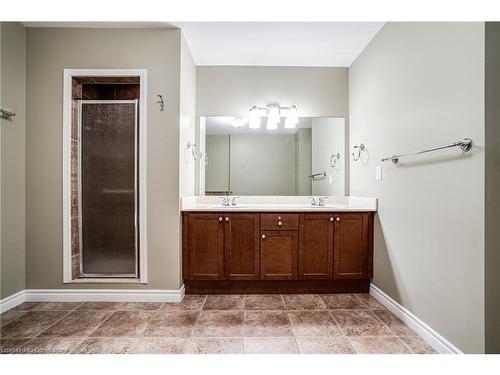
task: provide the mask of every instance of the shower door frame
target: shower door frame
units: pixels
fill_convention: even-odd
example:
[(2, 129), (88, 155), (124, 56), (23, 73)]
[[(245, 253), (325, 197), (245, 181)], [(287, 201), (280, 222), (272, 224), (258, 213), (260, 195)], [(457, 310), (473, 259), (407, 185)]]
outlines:
[[(138, 139), (139, 133), (138, 122), (139, 100), (90, 100), (78, 99), (78, 137), (80, 146), (78, 149), (78, 201), (81, 207), (78, 211), (79, 245), (79, 266), (81, 277), (86, 278), (139, 278), (139, 233), (138, 228), (139, 224), (138, 219), (138, 168)], [(83, 240), (83, 211), (82, 188), (82, 162), (83, 158), (82, 135), (82, 117), (83, 113), (82, 108), (83, 104), (91, 105), (94, 104), (134, 104), (135, 109), (134, 124), (134, 214), (134, 226), (135, 230), (134, 243), (135, 271), (133, 274), (118, 274), (88, 273), (84, 273)]]
[[(148, 280), (147, 267), (147, 256), (148, 252), (147, 239), (147, 143), (147, 69), (64, 69), (63, 76), (63, 156), (62, 164), (63, 171), (63, 239), (63, 283), (112, 283), (146, 284)], [(136, 218), (139, 227), (138, 234), (139, 241), (138, 246), (138, 253), (139, 273), (138, 277), (81, 277), (73, 278), (72, 272), (71, 231), (71, 144), (72, 118), (72, 85), (73, 77), (81, 77), (84, 76), (125, 77), (132, 76), (139, 77), (140, 93), (137, 107), (139, 114), (137, 121), (138, 136), (137, 149), (139, 155), (138, 170), (138, 200), (139, 212)]]

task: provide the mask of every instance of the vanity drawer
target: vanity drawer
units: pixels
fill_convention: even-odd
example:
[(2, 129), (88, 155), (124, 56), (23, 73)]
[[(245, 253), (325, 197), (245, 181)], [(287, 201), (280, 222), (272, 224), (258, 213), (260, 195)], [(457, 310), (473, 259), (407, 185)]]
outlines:
[(294, 214), (286, 213), (287, 214), (279, 213), (262, 213), (261, 216), (261, 230), (298, 230), (299, 218), (298, 214)]

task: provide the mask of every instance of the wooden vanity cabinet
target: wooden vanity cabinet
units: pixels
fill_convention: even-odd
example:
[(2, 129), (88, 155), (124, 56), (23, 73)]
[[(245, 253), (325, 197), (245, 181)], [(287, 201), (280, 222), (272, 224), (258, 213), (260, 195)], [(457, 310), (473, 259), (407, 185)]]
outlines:
[(190, 213), (189, 215), (185, 215), (183, 221), (183, 240), (188, 241), (187, 245), (183, 244), (185, 251), (187, 247), (187, 256), (184, 260), (184, 273), (188, 275), (188, 279), (197, 280), (220, 280), (224, 279), (224, 234), (225, 228), (223, 219), (221, 214), (217, 213)]
[(183, 215), (183, 247), (185, 254), (183, 254), (183, 272), (187, 279), (198, 280), (250, 280), (259, 279), (259, 215), (252, 213), (233, 213), (229, 214), (219, 213), (191, 213)]
[(372, 219), (373, 215), (369, 213), (307, 213), (300, 216), (299, 279), (371, 279), (371, 257)]
[(261, 213), (261, 249), (260, 253), (261, 261), (261, 267), (260, 278), (263, 280), (292, 280), (297, 279), (298, 249), (298, 240), (299, 214), (295, 213)]
[(327, 213), (307, 213), (300, 215), (299, 250), (298, 274), (300, 279), (333, 279), (334, 235), (334, 215)]
[(334, 248), (333, 275), (334, 279), (368, 279), (372, 277), (373, 225), (373, 215), (368, 213), (340, 213), (335, 215), (334, 228)]
[(236, 212), (226, 213), (184, 212), (183, 217), (183, 271), (187, 293), (334, 293), (367, 292), (372, 278), (373, 258), (373, 212), (353, 212), (331, 213), (318, 212), (300, 213), (250, 213)]
[(260, 255), (259, 233), (260, 229), (259, 220), (259, 215), (252, 213), (234, 213), (225, 215), (224, 219), (225, 227), (225, 236), (224, 240), (225, 246), (225, 274), (227, 279), (232, 280), (255, 280), (259, 279), (259, 261)]
[(260, 278), (263, 280), (292, 280), (297, 278), (297, 263), (298, 241), (298, 234), (296, 230), (288, 230), (279, 231), (274, 230), (270, 231), (261, 231), (261, 267)]

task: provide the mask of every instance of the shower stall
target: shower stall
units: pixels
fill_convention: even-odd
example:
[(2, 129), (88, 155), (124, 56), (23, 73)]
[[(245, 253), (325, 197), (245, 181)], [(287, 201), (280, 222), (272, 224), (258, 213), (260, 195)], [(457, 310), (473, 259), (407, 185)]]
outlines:
[(79, 236), (80, 276), (85, 277), (138, 277), (138, 223), (136, 219), (138, 210), (137, 167), (137, 100), (79, 100), (80, 113), (78, 127), (80, 146), (78, 172), (80, 210), (79, 215)]
[(71, 76), (71, 115), (70, 134), (66, 135), (72, 141), (66, 154), (69, 159), (69, 166), (66, 175), (70, 172), (69, 202), (65, 206), (70, 216), (67, 222), (69, 244), (65, 242), (65, 251), (71, 252), (70, 268), (65, 274), (70, 273), (70, 277), (65, 278), (65, 282), (91, 280), (143, 280), (141, 273), (141, 231), (141, 201), (141, 155), (140, 150), (141, 140), (140, 111), (141, 95), (140, 76)]

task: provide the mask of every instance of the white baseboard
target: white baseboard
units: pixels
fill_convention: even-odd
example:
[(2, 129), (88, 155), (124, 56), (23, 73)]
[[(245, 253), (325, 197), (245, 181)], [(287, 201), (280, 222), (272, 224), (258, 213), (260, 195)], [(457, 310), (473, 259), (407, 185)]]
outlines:
[(0, 310), (2, 313), (24, 302), (36, 302), (40, 301), (57, 302), (118, 302), (181, 302), (185, 294), (184, 284), (179, 290), (157, 290), (135, 289), (29, 289), (21, 291), (0, 301)]
[(371, 283), (370, 290), (370, 294), (381, 303), (390, 311), (416, 332), (420, 336), (431, 346), (440, 353), (447, 354), (463, 354), (460, 350), (438, 333), (404, 307), (398, 303), (377, 287)]
[(25, 292), (26, 291), (22, 290), (1, 300), (0, 301), (0, 313), (3, 313), (11, 309), (24, 302), (25, 302)]

